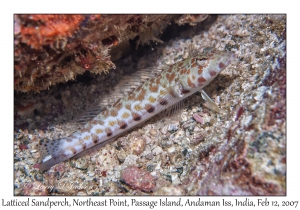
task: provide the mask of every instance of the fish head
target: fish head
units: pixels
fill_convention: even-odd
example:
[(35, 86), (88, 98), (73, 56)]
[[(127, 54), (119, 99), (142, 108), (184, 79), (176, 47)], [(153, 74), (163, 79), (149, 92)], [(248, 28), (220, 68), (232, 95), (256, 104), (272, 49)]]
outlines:
[(204, 49), (203, 53), (198, 55), (191, 59), (191, 73), (188, 78), (190, 81), (190, 83), (192, 83), (197, 87), (201, 87), (201, 88), (207, 85), (211, 81), (223, 70), (234, 60), (235, 60), (237, 56), (234, 52), (220, 51), (214, 48), (208, 48)]

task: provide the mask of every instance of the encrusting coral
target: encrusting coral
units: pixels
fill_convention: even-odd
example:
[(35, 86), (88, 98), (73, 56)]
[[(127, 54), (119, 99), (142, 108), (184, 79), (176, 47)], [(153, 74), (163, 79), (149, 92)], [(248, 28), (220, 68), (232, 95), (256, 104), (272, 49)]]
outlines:
[(115, 66), (112, 61), (121, 57), (123, 53), (130, 48), (129, 40), (137, 38), (137, 45), (147, 43), (151, 40), (161, 42), (158, 37), (166, 26), (175, 21), (179, 24), (183, 24), (190, 20), (194, 24), (205, 19), (205, 16), (201, 18), (196, 17), (188, 19), (177, 15), (113, 15), (66, 15), (60, 14), (42, 15), (16, 14), (14, 18), (14, 90), (23, 92), (47, 90), (51, 85), (75, 79), (76, 75), (81, 74), (87, 71), (95, 74), (106, 73)]

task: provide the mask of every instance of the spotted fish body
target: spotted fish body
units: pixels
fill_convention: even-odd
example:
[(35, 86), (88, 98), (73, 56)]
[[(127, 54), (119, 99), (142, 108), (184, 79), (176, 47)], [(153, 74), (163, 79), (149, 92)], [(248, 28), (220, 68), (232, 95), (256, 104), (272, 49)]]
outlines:
[(79, 131), (68, 137), (62, 139), (50, 141), (48, 140), (40, 142), (40, 150), (42, 158), (40, 165), (40, 170), (43, 171), (58, 163), (66, 160), (93, 147), (98, 147), (114, 139), (123, 133), (180, 101), (185, 98), (198, 91), (201, 91), (203, 87), (207, 85), (224, 69), (237, 57), (233, 52), (219, 51), (213, 48), (205, 50), (202, 54), (184, 60), (177, 63), (162, 72), (158, 75), (148, 80), (134, 90), (117, 101), (110, 107), (103, 111), (89, 122)]

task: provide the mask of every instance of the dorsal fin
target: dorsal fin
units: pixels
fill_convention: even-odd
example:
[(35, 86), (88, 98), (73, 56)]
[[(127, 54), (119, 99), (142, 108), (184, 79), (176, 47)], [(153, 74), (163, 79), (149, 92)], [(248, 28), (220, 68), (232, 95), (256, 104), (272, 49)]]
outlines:
[(118, 100), (122, 98), (127, 94), (131, 92), (137, 88), (141, 85), (146, 81), (156, 76), (162, 72), (165, 67), (160, 69), (151, 67), (152, 68), (148, 68), (140, 70), (128, 76), (127, 75), (122, 78), (118, 84), (114, 87), (112, 91), (105, 95), (98, 101), (93, 104), (90, 108), (79, 117), (75, 119), (75, 123), (82, 125), (85, 124), (96, 116), (101, 112), (103, 111), (113, 104)]

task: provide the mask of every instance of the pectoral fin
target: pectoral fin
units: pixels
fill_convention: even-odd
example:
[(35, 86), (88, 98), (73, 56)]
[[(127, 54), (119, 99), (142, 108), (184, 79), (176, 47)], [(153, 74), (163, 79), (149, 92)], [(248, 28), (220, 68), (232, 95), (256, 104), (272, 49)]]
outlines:
[(205, 100), (205, 104), (204, 105), (211, 110), (216, 112), (219, 113), (220, 113), (221, 110), (220, 109), (214, 101), (206, 94), (204, 90), (199, 91), (201, 92), (201, 95), (204, 100)]

